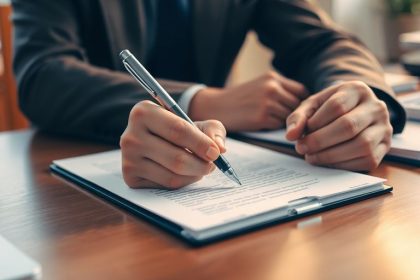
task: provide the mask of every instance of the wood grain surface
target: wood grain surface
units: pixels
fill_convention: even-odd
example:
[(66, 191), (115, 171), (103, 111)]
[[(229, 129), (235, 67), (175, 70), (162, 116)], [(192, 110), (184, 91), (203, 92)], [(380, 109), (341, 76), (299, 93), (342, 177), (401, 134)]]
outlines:
[(385, 162), (370, 174), (386, 178), (394, 188), (393, 193), (286, 223), (272, 226), (199, 248), (193, 248), (157, 227), (101, 200), (51, 175), (48, 168), (52, 160), (116, 148), (74, 139), (66, 139), (44, 135), (31, 130), (17, 132), (0, 133), (0, 234), (6, 238), (42, 265), (44, 279), (274, 279), (420, 279), (420, 167)]

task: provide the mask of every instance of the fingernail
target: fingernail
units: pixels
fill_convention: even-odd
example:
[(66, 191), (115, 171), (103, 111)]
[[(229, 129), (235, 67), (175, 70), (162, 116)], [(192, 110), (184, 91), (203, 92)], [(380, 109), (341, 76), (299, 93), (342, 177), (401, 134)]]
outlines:
[(219, 150), (212, 146), (210, 146), (207, 151), (206, 154), (209, 160), (212, 161), (216, 160), (219, 155)]
[(299, 144), (297, 145), (298, 151), (301, 155), (302, 153), (302, 155), (307, 153), (308, 151), (308, 147), (304, 144)]
[(294, 123), (289, 124), (291, 125), (287, 125), (286, 132), (288, 132), (292, 130), (296, 127), (296, 124)]
[(221, 136), (217, 135), (216, 135), (214, 140), (218, 145), (220, 147), (224, 149), (225, 149), (225, 145), (224, 140)]

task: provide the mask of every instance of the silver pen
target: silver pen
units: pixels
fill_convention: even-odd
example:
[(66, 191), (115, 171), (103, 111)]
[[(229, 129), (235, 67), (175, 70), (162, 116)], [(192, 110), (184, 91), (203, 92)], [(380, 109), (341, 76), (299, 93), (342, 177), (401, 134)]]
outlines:
[[(151, 75), (135, 57), (129, 50), (123, 50), (119, 55), (124, 65), (127, 70), (144, 88), (154, 98), (164, 107), (183, 119), (190, 123), (191, 125), (195, 126), (194, 122), (187, 116), (169, 94), (163, 88)], [(241, 183), (237, 175), (229, 163), (223, 155), (219, 155), (219, 157), (213, 162), (228, 178), (237, 183), (241, 186)]]

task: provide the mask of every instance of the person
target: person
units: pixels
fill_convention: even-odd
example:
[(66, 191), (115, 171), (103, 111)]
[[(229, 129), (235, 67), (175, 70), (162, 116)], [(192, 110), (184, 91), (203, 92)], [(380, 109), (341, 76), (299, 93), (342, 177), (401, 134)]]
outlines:
[[(214, 169), (212, 162), (220, 153), (225, 151), (224, 140), (227, 131), (272, 129), (286, 127), (288, 139), (297, 140), (296, 149), (309, 163), (351, 170), (364, 171), (375, 168), (389, 149), (392, 132), (401, 132), (405, 122), (405, 113), (385, 81), (379, 64), (371, 53), (354, 37), (341, 30), (316, 7), (304, 0), (258, 0), (238, 1), (170, 0), (134, 0), (118, 1), (96, 0), (12, 0), (15, 46), (14, 67), (19, 88), (20, 106), (33, 125), (50, 132), (83, 137), (120, 144), (122, 150), (124, 179), (130, 187), (161, 187), (178, 188), (200, 179)], [(254, 30), (262, 43), (274, 51), (273, 66), (277, 69), (244, 84), (225, 88), (225, 80), (249, 30)], [(197, 129), (148, 100), (149, 96), (125, 70), (117, 55), (124, 49), (129, 49), (151, 72), (197, 123)]]

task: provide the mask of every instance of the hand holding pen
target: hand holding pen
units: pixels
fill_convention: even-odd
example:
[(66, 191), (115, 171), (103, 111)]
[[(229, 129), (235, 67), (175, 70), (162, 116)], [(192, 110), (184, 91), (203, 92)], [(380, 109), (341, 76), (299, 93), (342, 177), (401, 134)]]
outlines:
[(122, 151), (124, 181), (131, 187), (159, 187), (178, 188), (197, 181), (214, 170), (215, 165), (226, 175), (234, 181), (239, 182), (232, 168), (221, 154), (225, 151), (224, 142), (226, 132), (222, 124), (217, 121), (208, 121), (193, 123), (166, 92), (150, 75), (138, 61), (127, 51), (123, 51), (120, 55), (127, 69), (145, 89), (167, 109), (171, 109), (172, 113), (149, 101), (143, 101), (134, 106), (130, 114), (127, 127), (121, 138), (120, 144)]

